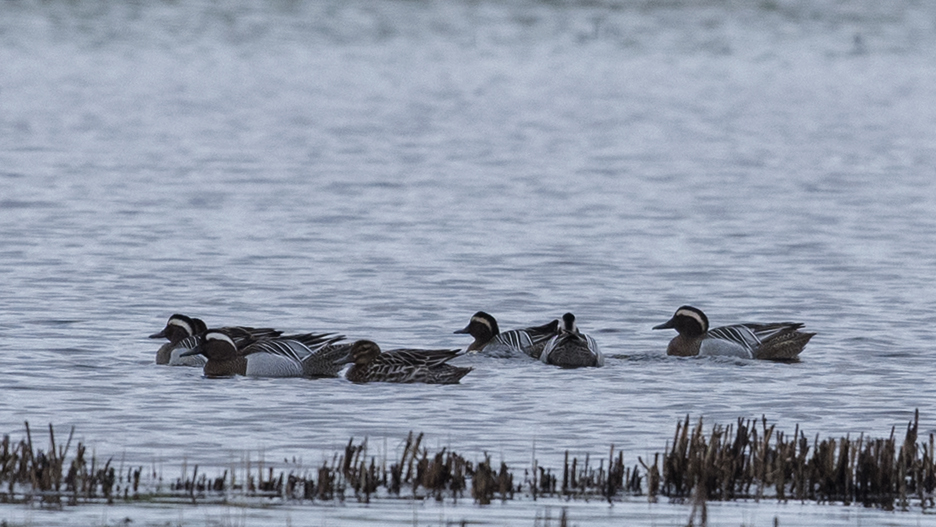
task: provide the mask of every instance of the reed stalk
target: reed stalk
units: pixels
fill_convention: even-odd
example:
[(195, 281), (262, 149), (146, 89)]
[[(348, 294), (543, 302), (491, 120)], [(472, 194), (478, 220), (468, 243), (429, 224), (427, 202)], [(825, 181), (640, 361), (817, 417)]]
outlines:
[(49, 427), (49, 450), (37, 449), (28, 422), (24, 439), (14, 443), (7, 434), (0, 441), (0, 502), (36, 502), (47, 508), (84, 503), (181, 498), (194, 502), (223, 499), (236, 490), (251, 498), (324, 501), (351, 499), (367, 504), (375, 497), (400, 497), (405, 488), (411, 499), (458, 500), (468, 490), (475, 502), (482, 505), (514, 499), (517, 493), (539, 499), (550, 495), (567, 499), (602, 499), (611, 503), (624, 497), (646, 495), (650, 501), (665, 498), (693, 503), (693, 518), (705, 523), (705, 501), (767, 498), (861, 505), (886, 509), (933, 508), (936, 489), (935, 435), (919, 438), (919, 415), (917, 411), (900, 440), (894, 427), (889, 437), (871, 440), (864, 435), (809, 440), (798, 425), (789, 437), (764, 418), (706, 427), (700, 418), (693, 424), (689, 415), (677, 422), (671, 442), (648, 463), (641, 459), (629, 469), (625, 463), (625, 453), (610, 446), (606, 458), (578, 457), (565, 452), (561, 476), (532, 457), (532, 468), (524, 470), (522, 482), (516, 485), (513, 472), (504, 461), (495, 466), (487, 453), (477, 464), (446, 448), (434, 452), (422, 447), (424, 434), (408, 434), (398, 460), (378, 459), (368, 453), (368, 441), (351, 441), (312, 472), (278, 469), (271, 464), (246, 462), (245, 483), (241, 485), (234, 469), (211, 479), (196, 463), (190, 475), (184, 460), (182, 474), (165, 492), (155, 469), (148, 475), (140, 466), (116, 469), (109, 458), (102, 466), (80, 441), (72, 450), (73, 428), (64, 445), (57, 443), (54, 428)]

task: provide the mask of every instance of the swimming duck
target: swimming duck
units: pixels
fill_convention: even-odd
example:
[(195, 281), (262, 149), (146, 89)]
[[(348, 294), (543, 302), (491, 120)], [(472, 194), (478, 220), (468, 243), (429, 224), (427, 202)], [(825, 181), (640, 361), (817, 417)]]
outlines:
[(458, 355), (459, 351), (445, 349), (431, 350), (400, 349), (383, 352), (375, 342), (368, 340), (358, 340), (352, 345), (348, 354), (337, 362), (341, 364), (354, 363), (346, 374), (346, 378), (355, 383), (378, 382), (449, 384), (458, 383), (472, 368), (454, 366), (445, 363)]
[(562, 316), (563, 324), (559, 334), (551, 338), (546, 344), (540, 358), (543, 363), (556, 365), (569, 368), (578, 367), (598, 367), (603, 366), (604, 360), (596, 342), (592, 337), (579, 331), (575, 322), (575, 317), (571, 312)]
[(523, 329), (512, 330), (500, 333), (497, 322), (494, 317), (484, 311), (479, 311), (471, 317), (468, 325), (464, 328), (453, 333), (458, 334), (470, 334), (475, 340), (467, 347), (466, 352), (482, 352), (487, 355), (503, 357), (509, 357), (519, 352), (532, 357), (538, 360), (548, 340), (559, 333), (559, 320), (554, 320), (547, 324)]
[(799, 331), (805, 324), (792, 322), (757, 324), (739, 324), (709, 329), (708, 317), (700, 310), (691, 306), (683, 306), (678, 309), (670, 320), (652, 329), (676, 329), (679, 334), (671, 340), (667, 348), (667, 354), (677, 356), (711, 355), (782, 361), (795, 361), (806, 344), (816, 334)]
[(179, 357), (180, 354), (191, 349), (197, 345), (197, 341), (194, 336), (206, 330), (204, 322), (196, 318), (192, 318), (179, 314), (173, 314), (169, 318), (164, 329), (149, 336), (150, 339), (165, 338), (170, 342), (164, 343), (157, 351), (155, 364), (179, 366), (204, 366), (205, 358), (201, 356)]
[(335, 361), (347, 354), (347, 349), (336, 344), (345, 337), (328, 334), (301, 334), (255, 339), (238, 344), (231, 331), (224, 328), (209, 330), (197, 337), (198, 345), (192, 349), (182, 353), (183, 357), (201, 354), (208, 358), (203, 368), (206, 377), (224, 377), (236, 375), (259, 377), (336, 377), (342, 368)]
[[(197, 336), (208, 330), (207, 326), (201, 319), (173, 313), (169, 318), (165, 327), (162, 331), (152, 334), (149, 338), (165, 338), (170, 341), (159, 348), (156, 355), (156, 364), (175, 366), (188, 366), (203, 367), (206, 361), (204, 357), (198, 354), (194, 355), (182, 356), (182, 353), (189, 351), (198, 345)], [(283, 332), (270, 328), (257, 328), (240, 326), (224, 328), (238, 344), (255, 339), (279, 336)]]

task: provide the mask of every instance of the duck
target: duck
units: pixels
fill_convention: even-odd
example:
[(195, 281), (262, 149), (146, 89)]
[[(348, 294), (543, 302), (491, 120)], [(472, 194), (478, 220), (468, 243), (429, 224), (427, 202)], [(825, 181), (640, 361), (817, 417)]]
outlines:
[(378, 344), (370, 340), (357, 340), (352, 345), (347, 355), (336, 362), (340, 364), (353, 363), (344, 376), (353, 383), (382, 382), (444, 384), (456, 384), (473, 369), (469, 367), (457, 367), (446, 363), (460, 354), (459, 350), (441, 349), (432, 350), (398, 349), (382, 352)]
[(492, 315), (482, 311), (478, 311), (471, 318), (467, 326), (463, 329), (454, 331), (455, 334), (470, 334), (475, 340), (464, 350), (469, 353), (481, 352), (487, 355), (499, 357), (510, 357), (520, 353), (527, 355), (538, 360), (548, 340), (559, 333), (559, 321), (555, 320), (543, 325), (508, 331), (501, 333), (496, 320)]
[(160, 365), (184, 366), (203, 367), (206, 361), (203, 356), (180, 357), (180, 354), (191, 349), (197, 345), (196, 335), (204, 332), (207, 328), (201, 319), (193, 318), (180, 314), (173, 314), (169, 318), (164, 328), (159, 332), (149, 335), (150, 339), (166, 338), (168, 342), (164, 344), (157, 350), (155, 362)]
[[(198, 354), (182, 356), (183, 353), (192, 349), (198, 345), (197, 336), (207, 331), (207, 325), (200, 318), (193, 318), (180, 314), (173, 314), (169, 318), (164, 329), (149, 336), (150, 339), (165, 338), (170, 340), (157, 350), (155, 363), (159, 365), (201, 367), (205, 365), (206, 361), (205, 357)], [(250, 340), (280, 336), (283, 332), (270, 328), (256, 328), (243, 326), (221, 328), (228, 331), (237, 344)]]
[(207, 359), (203, 370), (206, 377), (228, 377), (237, 375), (255, 377), (337, 377), (342, 369), (335, 360), (348, 354), (348, 348), (343, 347), (338, 343), (344, 339), (343, 335), (309, 333), (254, 339), (238, 342), (229, 328), (210, 329), (197, 337), (198, 345), (180, 355), (184, 357), (202, 353)]
[(595, 340), (590, 336), (579, 331), (576, 324), (575, 316), (571, 313), (565, 313), (562, 318), (562, 326), (559, 334), (549, 339), (544, 348), (540, 358), (541, 362), (568, 368), (583, 367), (599, 367), (604, 365), (604, 358)]
[(664, 323), (653, 327), (654, 330), (674, 328), (679, 334), (668, 343), (667, 355), (678, 356), (726, 356), (753, 359), (781, 361), (797, 361), (799, 355), (815, 333), (799, 331), (804, 327), (803, 323), (786, 322), (758, 324), (745, 323), (709, 329), (709, 320), (700, 309), (685, 305), (676, 310), (671, 319)]

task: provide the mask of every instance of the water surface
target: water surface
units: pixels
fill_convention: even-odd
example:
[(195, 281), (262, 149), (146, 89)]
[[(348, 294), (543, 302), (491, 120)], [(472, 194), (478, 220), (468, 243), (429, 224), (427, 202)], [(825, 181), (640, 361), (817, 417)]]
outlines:
[[(797, 422), (808, 435), (887, 435), (921, 409), (921, 433), (936, 432), (932, 341), (936, 336), (936, 104), (936, 10), (929, 2), (620, 2), (241, 2), (227, 3), (13, 2), (0, 6), (0, 414), (3, 431), (19, 437), (25, 421), (76, 435), (99, 453), (175, 472), (182, 459), (221, 468), (250, 456), (293, 457), (315, 466), (356, 436), (397, 453), (410, 429), (426, 433), (427, 442), (479, 457), (486, 451), (518, 468), (530, 465), (533, 448), (540, 463), (558, 467), (564, 453), (603, 455), (612, 443), (632, 462), (661, 451), (684, 415), (722, 424), (763, 416), (791, 433)], [(466, 357), (475, 370), (457, 386), (353, 385), (342, 380), (203, 379), (197, 370), (153, 365), (157, 342), (146, 339), (178, 311), (213, 323), (273, 326), (289, 331), (335, 331), (393, 346), (465, 347), (469, 340), (454, 334), (477, 309), (495, 314), (504, 329), (542, 323), (571, 310), (608, 356), (605, 369), (559, 370), (535, 362)], [(715, 325), (747, 321), (801, 321), (817, 333), (797, 365), (664, 357), (670, 333), (650, 330), (684, 303), (701, 307)], [(538, 508), (435, 511), (432, 517), (530, 525)], [(782, 523), (809, 524), (839, 511), (778, 509)], [(751, 505), (739, 521), (769, 525), (774, 513)], [(843, 512), (846, 524), (878, 522), (873, 512)], [(645, 523), (684, 523), (688, 508), (671, 514)], [(619, 518), (605, 507), (581, 513)], [(382, 518), (382, 509), (364, 509), (362, 518)]]

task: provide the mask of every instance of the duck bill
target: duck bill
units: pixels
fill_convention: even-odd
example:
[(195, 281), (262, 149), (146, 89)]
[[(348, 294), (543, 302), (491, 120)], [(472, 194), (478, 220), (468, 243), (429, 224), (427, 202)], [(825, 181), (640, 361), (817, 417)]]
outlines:
[(466, 326), (465, 328), (458, 330), (454, 331), (453, 334), (469, 334), (469, 326)]
[(673, 319), (671, 319), (666, 322), (662, 324), (653, 327), (652, 329), (654, 330), (667, 329), (674, 328), (674, 323)]
[(152, 339), (165, 338), (165, 328), (161, 331), (153, 334), (148, 337), (148, 338)]
[(348, 354), (334, 361), (333, 364), (338, 365), (342, 365), (350, 363), (354, 361), (353, 354), (349, 352)]
[(179, 354), (179, 357), (185, 357), (197, 355), (201, 354), (202, 351), (201, 346), (197, 346), (185, 352)]

